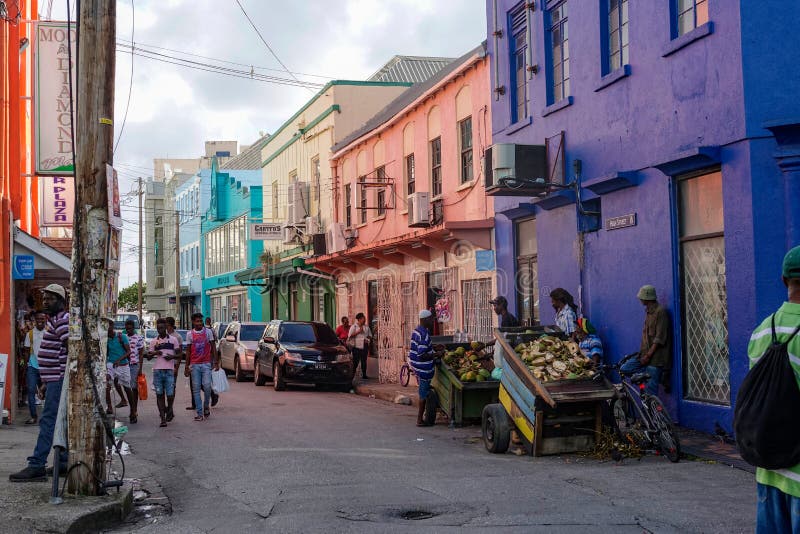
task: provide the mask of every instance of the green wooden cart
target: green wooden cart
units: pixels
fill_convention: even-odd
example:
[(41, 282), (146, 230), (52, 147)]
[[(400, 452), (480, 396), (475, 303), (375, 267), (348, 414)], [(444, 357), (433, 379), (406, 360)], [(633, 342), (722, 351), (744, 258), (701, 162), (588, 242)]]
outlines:
[(440, 408), (448, 415), (452, 424), (458, 426), (474, 423), (480, 423), (483, 410), (486, 405), (498, 402), (498, 395), (500, 382), (496, 380), (488, 380), (481, 382), (471, 382), (463, 383), (446, 364), (440, 363), (437, 367), (432, 383), (433, 387), (437, 394)]

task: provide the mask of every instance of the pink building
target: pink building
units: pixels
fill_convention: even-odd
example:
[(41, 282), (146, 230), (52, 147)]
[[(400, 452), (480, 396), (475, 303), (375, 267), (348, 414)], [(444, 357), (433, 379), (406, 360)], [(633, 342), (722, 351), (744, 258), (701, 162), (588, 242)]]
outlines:
[(491, 142), (489, 64), (483, 44), (448, 65), (425, 83), (415, 84), (362, 127), (333, 147), (331, 162), (335, 212), (327, 233), (327, 253), (307, 261), (318, 269), (336, 275), (338, 316), (352, 316), (363, 311), (378, 336), (374, 351), (382, 381), (395, 381), (420, 310), (427, 307), (437, 314), (437, 334), (448, 335), (466, 331), (473, 339), (490, 339), (493, 319), (489, 302), (495, 285), (493, 241), (494, 213), (492, 199), (485, 194), (482, 155)]

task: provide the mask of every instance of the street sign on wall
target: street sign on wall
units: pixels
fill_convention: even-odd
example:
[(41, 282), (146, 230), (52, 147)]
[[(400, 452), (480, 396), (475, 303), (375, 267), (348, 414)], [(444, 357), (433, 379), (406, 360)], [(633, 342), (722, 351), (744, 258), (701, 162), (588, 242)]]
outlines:
[(14, 260), (12, 272), (12, 276), (14, 280), (30, 280), (34, 279), (34, 255), (13, 255)]
[(263, 224), (260, 223), (256, 224), (250, 224), (250, 240), (283, 240), (283, 232), (281, 224), (273, 223), (265, 223)]
[(606, 219), (606, 230), (614, 230), (623, 228), (636, 226), (637, 222), (637, 214), (635, 213), (619, 216)]
[(75, 22), (68, 31), (66, 22), (38, 22), (35, 27), (36, 31), (34, 56), (35, 61), (34, 116), (35, 140), (34, 146), (35, 156), (35, 171), (37, 175), (49, 175), (70, 176), (74, 174), (72, 135), (72, 118), (70, 102), (70, 48), (72, 63), (72, 99), (74, 103), (77, 90), (75, 82), (77, 58), (75, 43), (76, 37)]
[(73, 176), (63, 177), (52, 177), (46, 176), (40, 178), (41, 193), (40, 212), (40, 226), (47, 227), (71, 227), (73, 223), (75, 193), (74, 186), (74, 180)]

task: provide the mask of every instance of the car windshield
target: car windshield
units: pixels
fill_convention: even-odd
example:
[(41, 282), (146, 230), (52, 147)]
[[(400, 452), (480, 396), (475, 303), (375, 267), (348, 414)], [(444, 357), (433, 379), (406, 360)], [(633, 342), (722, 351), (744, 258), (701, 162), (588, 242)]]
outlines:
[(156, 337), (157, 333), (157, 331), (152, 329), (147, 329), (145, 333), (146, 338), (148, 339), (152, 339)]
[(285, 323), (280, 326), (279, 340), (286, 343), (312, 343), (316, 342), (316, 338), (313, 326), (310, 324)]
[(265, 324), (263, 325), (242, 325), (240, 329), (240, 340), (245, 341), (257, 341), (261, 339), (261, 336), (266, 326)]
[(340, 342), (333, 329), (326, 324), (315, 324), (316, 329), (318, 342), (325, 344), (330, 344), (334, 345)]

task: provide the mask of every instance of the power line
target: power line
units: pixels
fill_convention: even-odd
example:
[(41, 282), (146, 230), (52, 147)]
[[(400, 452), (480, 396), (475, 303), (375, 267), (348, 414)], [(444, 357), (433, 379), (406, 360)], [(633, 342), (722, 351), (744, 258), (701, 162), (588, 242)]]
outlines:
[(280, 59), (267, 42), (246, 11), (239, 0), (235, 0), (237, 4), (246, 18), (261, 40), (276, 60), (284, 69), (288, 73), (297, 81), (300, 82), (296, 77)]

